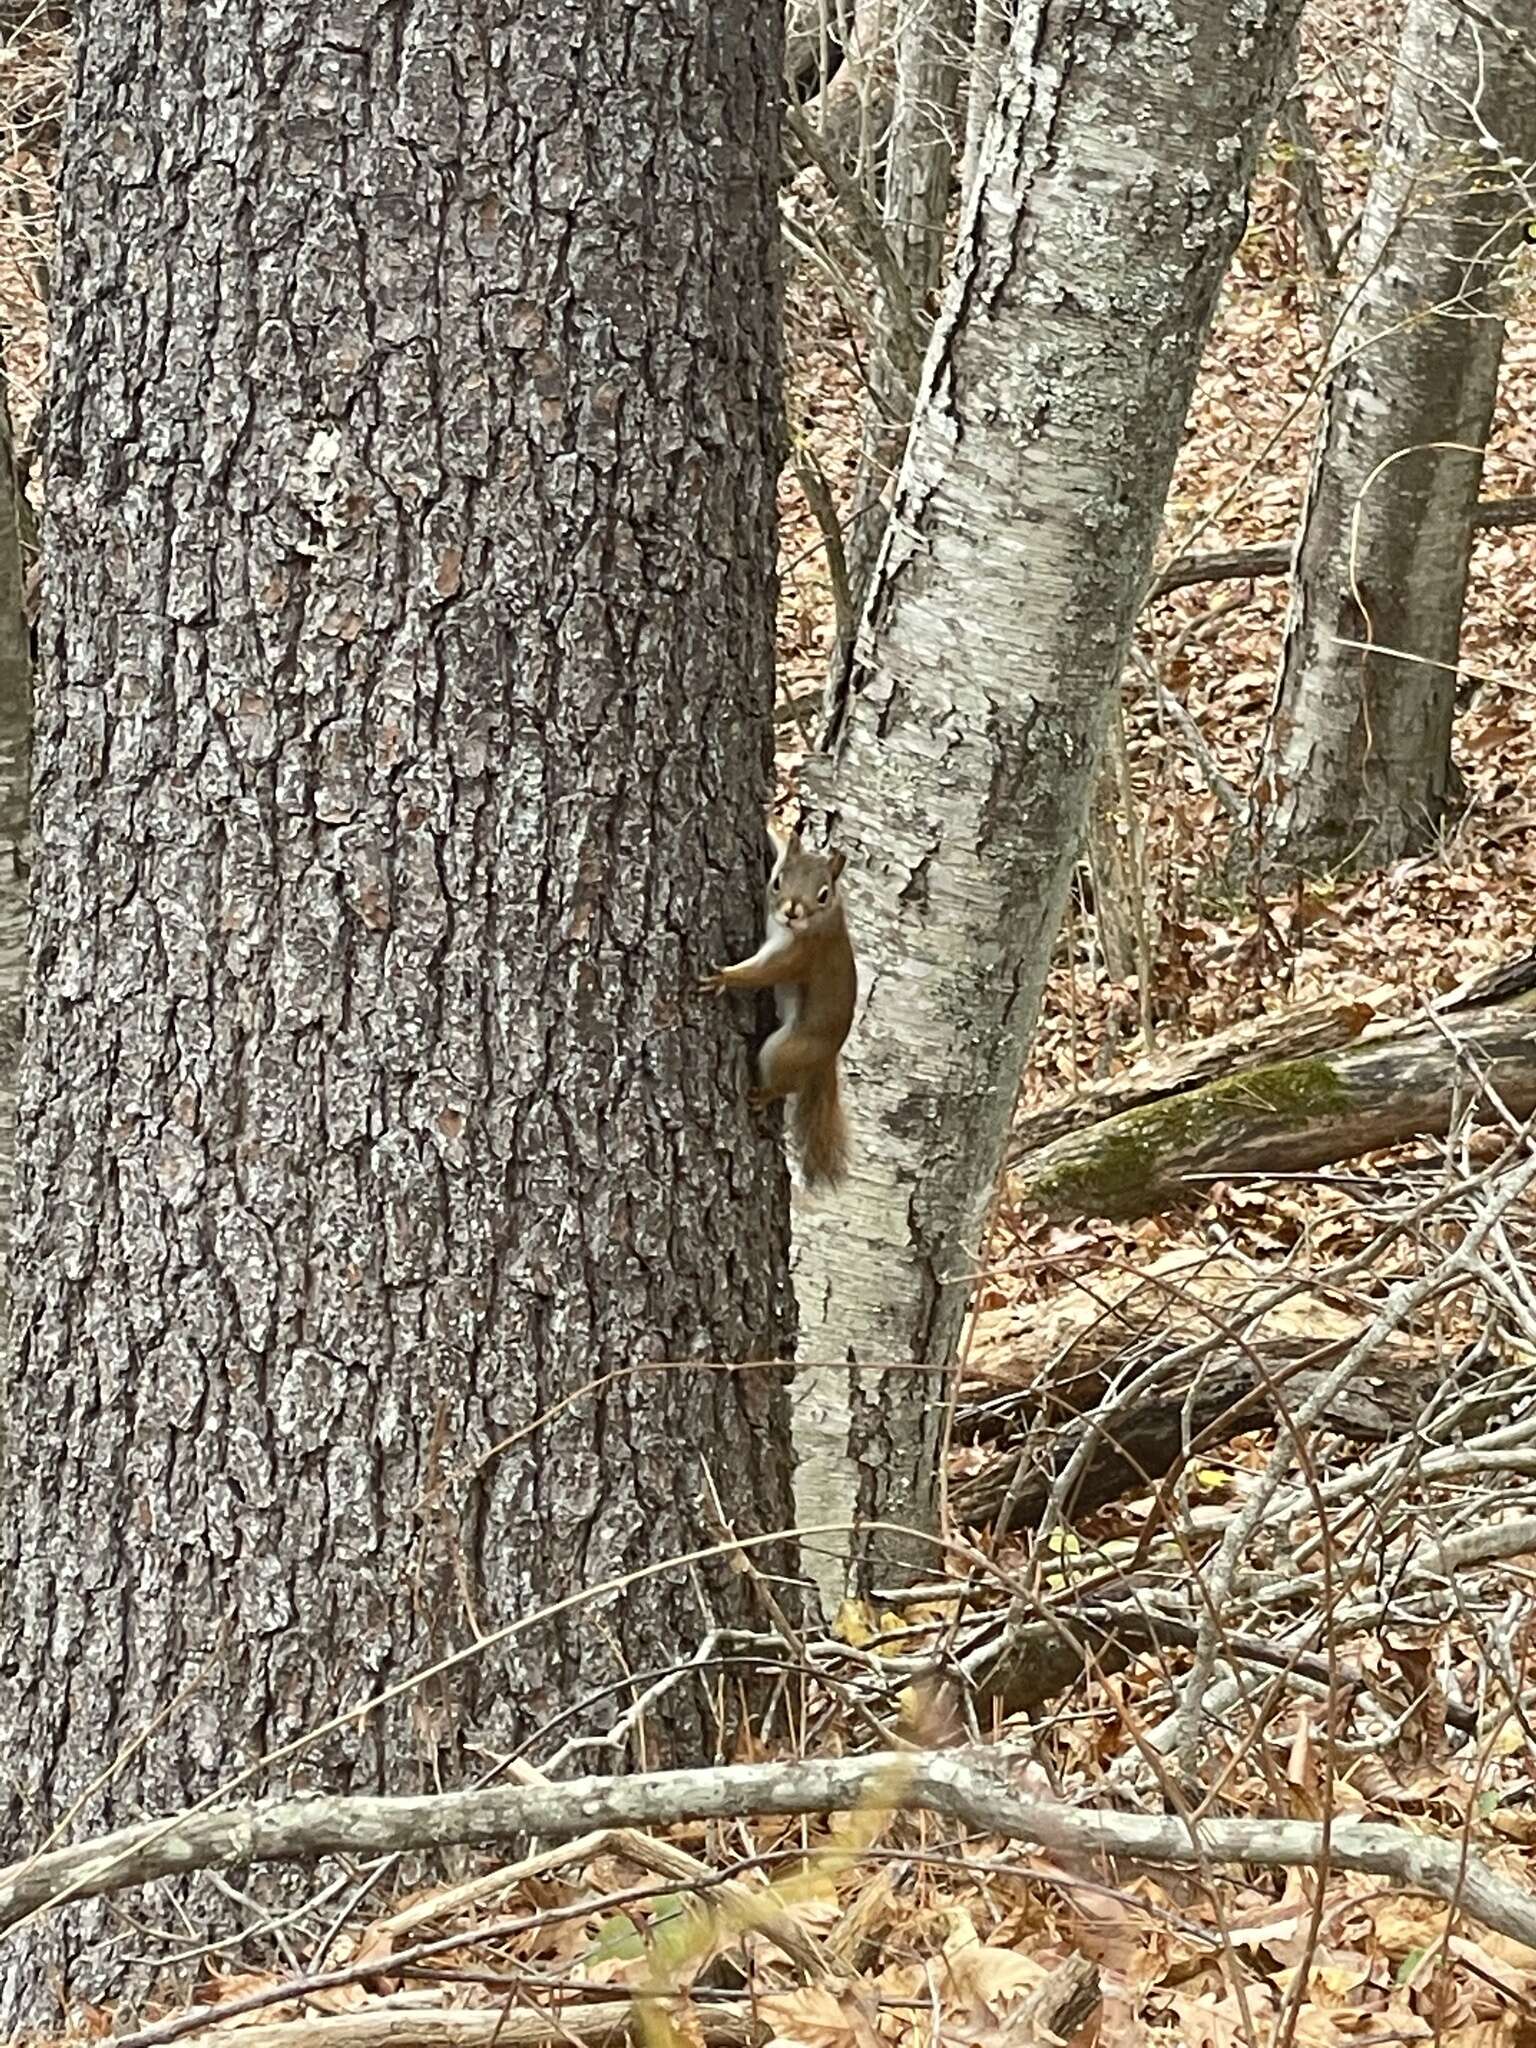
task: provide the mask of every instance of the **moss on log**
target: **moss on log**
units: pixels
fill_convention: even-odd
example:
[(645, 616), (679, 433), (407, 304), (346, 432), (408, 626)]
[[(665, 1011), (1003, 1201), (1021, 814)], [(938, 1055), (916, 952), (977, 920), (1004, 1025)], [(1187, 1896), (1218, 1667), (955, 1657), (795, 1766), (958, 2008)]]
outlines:
[(1467, 1102), (1492, 1090), (1510, 1111), (1522, 1118), (1536, 1110), (1536, 993), (1493, 1007), (1390, 1027), (1337, 1049), (1258, 1067), (1135, 1107), (1064, 1136), (1024, 1157), (1010, 1185), (1018, 1205), (1060, 1221), (1082, 1216), (1131, 1217), (1198, 1195), (1206, 1181), (1242, 1173), (1308, 1171), (1420, 1137), (1443, 1135)]

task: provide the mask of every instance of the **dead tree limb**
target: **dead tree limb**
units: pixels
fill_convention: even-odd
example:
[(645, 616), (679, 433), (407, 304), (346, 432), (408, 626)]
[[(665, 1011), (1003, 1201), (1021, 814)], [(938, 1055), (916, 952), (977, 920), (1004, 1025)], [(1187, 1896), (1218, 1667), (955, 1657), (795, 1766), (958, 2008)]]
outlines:
[[(627, 2043), (634, 2037), (635, 2011), (633, 1999), (584, 2004), (568, 1999), (542, 2010), (527, 2002), (480, 2007), (366, 2008), (334, 2015), (307, 2013), (296, 2019), (241, 2026), (236, 2036), (242, 2048), (542, 2048), (542, 2043), (581, 2042)], [(749, 2011), (690, 2001), (686, 2034), (700, 2038), (711, 2048), (746, 2048), (768, 2032)], [(219, 2025), (222, 2017), (215, 2008), (201, 2016), (207, 2026)], [(128, 2048), (128, 2043), (108, 2041), (103, 2048)], [(388, 1975), (387, 1959), (378, 1968), (379, 1975)]]
[[(1178, 589), (1216, 581), (1262, 579), (1289, 576), (1295, 544), (1284, 542), (1228, 551), (1202, 552), (1175, 556), (1159, 574), (1147, 597), (1148, 604)], [(1536, 524), (1536, 495), (1524, 495), (1481, 501), (1473, 513), (1474, 531), (1505, 530)]]
[(1009, 1788), (1005, 1750), (882, 1752), (863, 1757), (721, 1767), (408, 1797), (324, 1797), (192, 1812), (158, 1819), (12, 1865), (0, 1873), (0, 1927), (72, 1898), (116, 1892), (163, 1877), (277, 1861), (309, 1861), (331, 1852), (357, 1856), (578, 1834), (600, 1826), (664, 1826), (690, 1820), (896, 1809), (929, 1811), (971, 1828), (1066, 1856), (1119, 1858), (1178, 1867), (1314, 1868), (1326, 1856), (1330, 1868), (1386, 1877), (1401, 1887), (1452, 1903), (1473, 1920), (1536, 1948), (1536, 1896), (1497, 1875), (1458, 1835), (1447, 1840), (1388, 1824), (1336, 1820), (1329, 1831), (1310, 1822), (1145, 1815), (1077, 1808), (1019, 1796)]
[(1012, 1158), (1016, 1162), (1073, 1132), (1100, 1124), (1110, 1118), (1244, 1070), (1333, 1051), (1357, 1038), (1376, 1018), (1376, 997), (1332, 997), (1244, 1021), (1085, 1087), (1071, 1097), (1054, 1099), (1018, 1117), (1013, 1128)]
[(1199, 1193), (1202, 1182), (1239, 1174), (1311, 1171), (1417, 1138), (1443, 1135), (1482, 1075), (1512, 1113), (1524, 1118), (1536, 1110), (1536, 999), (1526, 997), (1505, 1006), (1458, 1013), (1453, 1034), (1437, 1021), (1412, 1021), (1367, 1035), (1341, 1048), (1241, 1071), (1146, 1103), (1047, 1144), (1018, 1162), (1009, 1190), (1020, 1207), (1056, 1221), (1085, 1216), (1126, 1217), (1153, 1212)]
[[(1280, 1408), (1306, 1398), (1347, 1346), (1297, 1337), (1258, 1338), (1189, 1364), (1117, 1419), (1112, 1430), (1099, 1431), (1095, 1412), (1109, 1388), (1109, 1371), (1100, 1365), (1049, 1375), (1030, 1391), (1015, 1429), (1025, 1440), (995, 1454), (951, 1490), (951, 1508), (962, 1526), (991, 1523), (1007, 1499), (1013, 1527), (1032, 1527), (1043, 1510), (1055, 1477), (1083, 1430), (1095, 1430), (1099, 1441), (1070, 1503), (1073, 1514), (1085, 1514), (1126, 1493), (1155, 1486), (1187, 1458), (1278, 1419)], [(1391, 1370), (1363, 1377), (1330, 1402), (1325, 1424), (1356, 1441), (1382, 1442), (1408, 1434), (1444, 1379), (1443, 1361), (1416, 1366), (1397, 1360)], [(1171, 1332), (1137, 1348), (1142, 1369), (1154, 1365), (1158, 1346), (1172, 1354), (1182, 1345)], [(1021, 1475), (1020, 1457), (1034, 1461)]]

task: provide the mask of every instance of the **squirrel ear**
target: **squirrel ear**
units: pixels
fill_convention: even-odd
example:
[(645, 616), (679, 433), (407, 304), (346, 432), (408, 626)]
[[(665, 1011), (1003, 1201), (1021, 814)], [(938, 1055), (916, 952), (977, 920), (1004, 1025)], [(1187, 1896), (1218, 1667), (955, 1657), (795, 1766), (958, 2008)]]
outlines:
[(835, 881), (839, 878), (846, 866), (846, 855), (841, 849), (831, 852), (828, 863), (828, 870), (830, 878)]

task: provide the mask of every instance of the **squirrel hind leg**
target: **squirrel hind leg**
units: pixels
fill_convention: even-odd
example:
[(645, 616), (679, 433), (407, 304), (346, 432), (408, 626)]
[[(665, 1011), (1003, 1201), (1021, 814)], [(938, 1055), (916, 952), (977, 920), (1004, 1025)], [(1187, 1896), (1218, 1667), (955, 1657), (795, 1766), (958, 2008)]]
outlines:
[(793, 1093), (799, 1085), (799, 1065), (796, 1056), (794, 1019), (782, 1023), (764, 1042), (759, 1052), (757, 1063), (760, 1086), (752, 1093), (763, 1100), (773, 1100)]

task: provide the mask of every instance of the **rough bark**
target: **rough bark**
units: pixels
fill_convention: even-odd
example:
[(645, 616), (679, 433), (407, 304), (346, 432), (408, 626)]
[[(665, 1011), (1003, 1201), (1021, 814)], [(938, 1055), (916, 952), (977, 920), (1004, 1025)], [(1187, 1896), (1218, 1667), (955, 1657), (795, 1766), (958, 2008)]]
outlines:
[[(805, 1234), (797, 1255), (805, 1359), (838, 1363), (818, 1373), (821, 1455), (798, 1492), (801, 1504), (929, 1522), (942, 1381), (964, 1308), (967, 1264), (976, 1250), (1081, 833), (1100, 741), (1127, 649), (1206, 327), (1243, 219), (1252, 161), (1290, 60), (1295, 0), (1235, 10), (1218, 0), (1195, 0), (1177, 14), (1073, 0), (1020, 10), (952, 269), (854, 671), (834, 713), (821, 780), (833, 832), (851, 854), (849, 897), (868, 999), (847, 1057), (858, 1156), (835, 1226)], [(892, 1372), (846, 1370), (854, 1361), (894, 1363)], [(823, 1567), (825, 1597), (844, 1560)]]
[[(607, 1727), (633, 1697), (624, 1674), (683, 1656), (711, 1621), (745, 1615), (750, 1585), (718, 1567), (643, 1574), (715, 1534), (705, 1477), (741, 1530), (788, 1525), (788, 1410), (778, 1369), (690, 1371), (687, 1361), (785, 1358), (792, 1340), (783, 1160), (742, 1104), (752, 1019), (689, 996), (702, 970), (754, 942), (770, 760), (774, 486), (778, 457), (776, 194), (781, 27), (778, 0), (616, 0), (599, 23), (580, 0), (484, 13), (464, 0), (233, 0), (219, 11), (97, 0), (83, 19), (62, 207), (38, 764), (36, 909), (21, 1116), (11, 1465), (0, 1618), (0, 1839), (32, 1845), (66, 1815), (87, 1828), (199, 1797), (246, 1766), (260, 1784), (401, 1789), (452, 1778), (580, 1703)], [(106, 1921), (8, 1948), (3, 2018), (48, 2009), (48, 1965), (65, 1997), (119, 1988)], [(712, 1703), (684, 1685), (648, 1709), (637, 1737), (652, 1756), (717, 1740)], [(632, 1584), (476, 1654), (482, 1631), (635, 1571)], [(462, 1660), (363, 1719), (326, 1718), (463, 1651)]]
[(1126, 1218), (1202, 1196), (1209, 1181), (1238, 1174), (1305, 1172), (1418, 1138), (1443, 1135), (1484, 1082), (1515, 1117), (1536, 1112), (1536, 1002), (1529, 999), (1442, 1024), (1422, 1022), (1389, 1028), (1337, 1050), (1234, 1073), (1193, 1090), (1158, 1099), (1062, 1138), (1023, 1159), (1009, 1185), (1010, 1198), (1021, 1207), (1056, 1220), (1092, 1215)]
[[(25, 513), (15, 464), (4, 363), (0, 355), (0, 1346), (2, 1350), (9, 1297), (8, 1271), (15, 1144), (16, 1072), (26, 978), (32, 695), (32, 661), (26, 602), (27, 560), (23, 537), (31, 522)], [(0, 1412), (0, 1445), (4, 1440), (5, 1418)]]
[(1453, 796), (1451, 732), (1473, 514), (1496, 391), (1511, 257), (1531, 204), (1519, 172), (1536, 154), (1536, 96), (1518, 44), (1483, 25), (1509, 11), (1511, 0), (1407, 0), (1396, 77), (1359, 237), (1360, 282), (1342, 322), (1315, 448), (1260, 796), (1262, 857), (1280, 874), (1378, 865), (1430, 845)]

